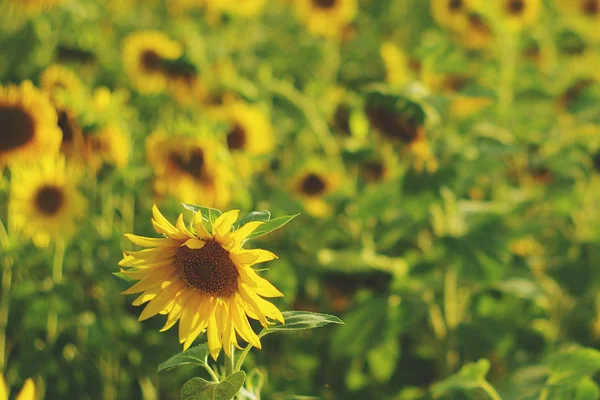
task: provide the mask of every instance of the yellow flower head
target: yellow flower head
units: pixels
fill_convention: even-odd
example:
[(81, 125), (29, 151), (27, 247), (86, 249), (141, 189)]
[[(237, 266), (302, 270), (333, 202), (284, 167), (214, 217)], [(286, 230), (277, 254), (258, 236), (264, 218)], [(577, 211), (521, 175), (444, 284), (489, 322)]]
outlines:
[(357, 12), (358, 6), (356, 0), (298, 0), (294, 2), (295, 4), (295, 10), (298, 17), (307, 27), (310, 32), (318, 36), (333, 37), (339, 37), (347, 26), (352, 22)]
[(40, 75), (40, 83), (41, 89), (53, 98), (58, 94), (62, 92), (68, 93), (72, 96), (77, 97), (85, 91), (85, 88), (80, 78), (70, 69), (61, 65), (55, 64), (46, 68)]
[(433, 19), (441, 26), (456, 31), (465, 31), (469, 24), (469, 15), (478, 4), (478, 0), (432, 0), (431, 5), (431, 12)]
[(202, 332), (206, 331), (209, 351), (216, 361), (222, 347), (227, 355), (231, 356), (232, 346), (238, 347), (237, 335), (254, 347), (261, 348), (260, 340), (249, 324), (248, 317), (259, 321), (265, 327), (269, 324), (268, 317), (284, 323), (283, 316), (277, 307), (262, 298), (283, 296), (281, 292), (254, 271), (253, 265), (278, 258), (272, 253), (262, 249), (246, 250), (242, 248), (244, 240), (264, 222), (253, 221), (235, 230), (231, 228), (238, 217), (239, 211), (235, 210), (224, 213), (215, 220), (210, 233), (206, 228), (200, 210), (194, 214), (192, 230), (188, 229), (181, 213), (174, 227), (154, 205), (152, 223), (157, 233), (162, 234), (165, 238), (149, 238), (132, 235), (126, 235), (129, 240), (138, 245), (149, 248), (139, 251), (125, 252), (123, 260), (118, 264), (129, 269), (122, 274), (139, 281), (123, 294), (142, 293), (132, 304), (137, 306), (147, 303), (139, 318), (140, 322), (160, 313), (169, 315), (162, 331), (168, 330), (179, 320), (179, 340), (186, 350)]
[(180, 201), (192, 203), (202, 203), (212, 207), (226, 207), (231, 199), (231, 187), (233, 176), (222, 154), (227, 151), (220, 144), (213, 140), (188, 136), (170, 136), (161, 131), (156, 131), (146, 139), (147, 161), (155, 171), (155, 189), (159, 195), (170, 194)]
[(12, 171), (11, 193), (9, 207), (10, 217), (16, 229), (32, 239), (38, 247), (47, 247), (52, 239), (61, 238), (68, 240), (77, 232), (78, 222), (85, 214), (86, 201), (77, 188), (76, 174), (70, 166), (68, 172), (64, 157), (43, 157), (43, 158), (16, 166)]
[(496, 0), (497, 6), (504, 20), (506, 27), (510, 30), (515, 31), (519, 31), (535, 23), (539, 16), (541, 9), (541, 0)]
[(85, 136), (84, 152), (87, 165), (94, 171), (96, 171), (106, 164), (113, 165), (118, 168), (122, 169), (127, 165), (129, 158), (131, 144), (130, 143), (130, 137), (118, 126), (113, 124), (105, 127), (94, 133)]
[(294, 196), (300, 200), (307, 212), (316, 217), (323, 217), (331, 214), (332, 208), (326, 197), (336, 192), (339, 188), (341, 184), (341, 178), (340, 174), (322, 163), (316, 162), (307, 164), (304, 168), (299, 170), (291, 180), (291, 189)]
[(81, 127), (74, 113), (70, 108), (64, 107), (57, 107), (58, 125), (62, 133), (61, 151), (69, 157), (70, 159), (81, 160), (84, 143), (83, 142), (83, 136)]
[(568, 26), (577, 32), (591, 39), (596, 41), (600, 39), (600, 31), (597, 26), (600, 26), (600, 0), (555, 0), (556, 5), (565, 17), (565, 21)]
[(183, 51), (181, 44), (170, 39), (160, 31), (139, 31), (131, 34), (124, 39), (122, 48), (123, 52), (124, 68), (135, 88), (142, 93), (148, 94), (159, 93), (165, 90), (167, 85), (167, 78), (164, 66), (165, 61), (178, 59), (181, 55)]
[(61, 132), (57, 125), (57, 116), (55, 110), (47, 96), (39, 92), (29, 81), (25, 81), (19, 86), (0, 86), (0, 166), (12, 161), (22, 158), (33, 157), (49, 153), (58, 152), (61, 140)]
[[(17, 400), (35, 400), (35, 387), (34, 383), (32, 379), (27, 379), (24, 384), (21, 390), (14, 399)], [(7, 386), (2, 375), (0, 375), (0, 400), (9, 400), (9, 391)]]
[(393, 86), (402, 86), (415, 79), (414, 64), (403, 51), (392, 42), (384, 42), (380, 49), (380, 54), (384, 62), (386, 74), (386, 82)]
[(239, 17), (251, 18), (256, 16), (261, 13), (267, 1), (265, 0), (246, 0), (242, 1), (236, 0), (210, 0), (206, 2), (206, 4), (209, 13), (225, 13)]

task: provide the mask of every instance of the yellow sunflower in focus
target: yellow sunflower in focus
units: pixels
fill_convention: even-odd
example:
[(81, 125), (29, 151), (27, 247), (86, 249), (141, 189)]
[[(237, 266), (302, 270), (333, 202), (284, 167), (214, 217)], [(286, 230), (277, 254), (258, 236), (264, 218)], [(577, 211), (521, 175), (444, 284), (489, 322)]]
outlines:
[(295, 10), (298, 17), (307, 27), (310, 32), (318, 36), (333, 37), (339, 37), (356, 16), (358, 7), (356, 0), (298, 0), (294, 2), (295, 4)]
[(69, 167), (68, 174), (64, 157), (45, 157), (33, 162), (19, 165), (12, 170), (11, 190), (9, 207), (10, 215), (16, 229), (32, 239), (37, 247), (47, 247), (51, 240), (58, 238), (69, 239), (77, 232), (78, 222), (85, 214), (86, 201), (77, 188), (77, 182), (73, 168)]
[(120, 169), (124, 168), (127, 164), (129, 160), (130, 148), (131, 147), (130, 138), (119, 126), (113, 124), (105, 127), (96, 132), (85, 136), (84, 141), (84, 156), (86, 163), (93, 171), (97, 171), (104, 165), (112, 165)]
[(257, 106), (250, 105), (240, 101), (235, 101), (225, 106), (223, 115), (224, 119), (228, 122), (229, 126), (227, 133), (226, 140), (228, 148), (234, 159), (238, 172), (247, 178), (256, 167), (260, 167), (258, 161), (260, 157), (268, 154), (274, 149), (274, 137), (272, 127), (268, 118), (262, 110)]
[(539, 16), (541, 9), (541, 0), (496, 0), (497, 6), (507, 28), (513, 31), (519, 31), (535, 23)]
[(167, 77), (165, 71), (165, 61), (178, 59), (181, 55), (183, 51), (181, 44), (168, 38), (166, 35), (158, 31), (140, 31), (131, 34), (124, 39), (122, 48), (124, 63), (124, 68), (130, 79), (134, 87), (140, 92), (146, 94), (151, 94), (163, 92), (167, 86)]
[(341, 184), (341, 178), (340, 174), (323, 164), (317, 162), (308, 165), (300, 170), (291, 180), (291, 189), (294, 196), (299, 199), (308, 213), (316, 217), (323, 217), (329, 215), (332, 211), (332, 207), (326, 198), (337, 191)]
[[(35, 400), (35, 386), (33, 380), (30, 378), (25, 381), (25, 382), (21, 390), (14, 399), (16, 400)], [(0, 400), (9, 400), (9, 391), (7, 386), (1, 374), (0, 376)]]
[(43, 91), (53, 98), (58, 94), (62, 92), (70, 93), (69, 95), (77, 97), (84, 92), (85, 88), (81, 80), (75, 72), (68, 68), (58, 64), (54, 64), (45, 69), (40, 76), (40, 86)]
[(179, 341), (186, 350), (202, 332), (206, 331), (210, 354), (216, 361), (222, 347), (227, 356), (231, 356), (233, 346), (240, 348), (237, 341), (237, 335), (254, 347), (261, 348), (260, 340), (249, 324), (248, 317), (259, 321), (265, 327), (269, 325), (268, 317), (284, 323), (284, 319), (278, 308), (262, 298), (284, 296), (273, 285), (256, 273), (251, 266), (278, 258), (273, 253), (260, 249), (246, 250), (242, 248), (243, 241), (264, 222), (253, 221), (246, 224), (234, 231), (232, 227), (240, 211), (235, 210), (224, 213), (215, 220), (210, 233), (206, 228), (200, 211), (194, 214), (192, 230), (187, 229), (181, 213), (174, 227), (154, 205), (152, 223), (156, 232), (165, 236), (164, 238), (149, 238), (132, 235), (126, 235), (134, 244), (150, 248), (139, 251), (126, 252), (119, 265), (130, 268), (121, 272), (125, 275), (140, 281), (123, 293), (127, 294), (142, 293), (132, 304), (138, 306), (148, 302), (138, 319), (142, 321), (160, 313), (169, 315), (162, 331), (168, 330), (179, 320)]
[(58, 152), (61, 140), (61, 132), (57, 125), (57, 116), (55, 110), (47, 96), (38, 91), (29, 81), (25, 81), (19, 86), (0, 86), (0, 166), (20, 158), (36, 156), (43, 154)]
[(161, 131), (156, 131), (146, 139), (146, 150), (148, 162), (154, 169), (155, 177), (154, 188), (159, 195), (169, 194), (181, 201), (189, 203), (201, 203), (211, 207), (226, 207), (231, 199), (231, 187), (233, 176), (228, 165), (224, 163), (223, 152), (227, 151), (218, 143), (212, 140), (188, 136), (170, 136)]

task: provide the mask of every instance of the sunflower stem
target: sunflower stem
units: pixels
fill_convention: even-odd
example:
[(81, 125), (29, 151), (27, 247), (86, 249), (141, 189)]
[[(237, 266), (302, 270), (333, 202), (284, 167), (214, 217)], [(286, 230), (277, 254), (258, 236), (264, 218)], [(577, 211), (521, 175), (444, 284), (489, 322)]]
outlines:
[(240, 371), (244, 361), (247, 355), (253, 346), (250, 344), (248, 344), (239, 357), (235, 366), (234, 372)]
[(2, 276), (2, 296), (0, 300), (0, 376), (2, 376), (5, 369), (6, 351), (6, 344), (8, 320), (10, 305), (10, 301), (12, 281), (12, 269), (13, 259), (7, 256), (3, 258), (2, 266), (3, 271)]
[(208, 364), (204, 364), (204, 366), (205, 370), (209, 373), (213, 380), (213, 381), (218, 382), (220, 382), (219, 378), (213, 370)]
[[(56, 286), (62, 283), (63, 273), (63, 265), (65, 250), (65, 244), (64, 240), (57, 240), (55, 246), (55, 251), (53, 260), (52, 277), (52, 289), (55, 290)], [(50, 305), (47, 327), (47, 342), (50, 344), (54, 343), (57, 336), (58, 326), (58, 313), (57, 309), (58, 305), (58, 295), (53, 294)]]
[(230, 375), (235, 371), (234, 368), (235, 346), (231, 345), (231, 357), (225, 356), (225, 377), (229, 376)]
[(502, 400), (501, 396), (498, 393), (488, 382), (484, 380), (480, 384), (481, 388), (487, 393), (492, 400)]

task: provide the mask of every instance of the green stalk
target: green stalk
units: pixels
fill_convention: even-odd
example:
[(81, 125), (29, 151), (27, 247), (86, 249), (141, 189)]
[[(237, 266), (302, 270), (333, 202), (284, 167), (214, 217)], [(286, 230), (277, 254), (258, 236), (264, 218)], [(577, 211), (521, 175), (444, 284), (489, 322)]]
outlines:
[(244, 361), (251, 348), (254, 347), (250, 344), (248, 344), (239, 357), (234, 369), (234, 372), (240, 371)]
[[(52, 287), (54, 291), (56, 286), (62, 283), (63, 277), (63, 263), (66, 246), (64, 240), (56, 240), (52, 271)], [(56, 340), (58, 331), (58, 313), (57, 309), (58, 305), (58, 298), (57, 294), (53, 294), (50, 305), (47, 327), (47, 340), (48, 344), (52, 344)]]
[(234, 368), (235, 346), (231, 345), (231, 357), (229, 357), (225, 356), (225, 377), (229, 376), (230, 375), (235, 371)]
[(487, 393), (492, 400), (502, 400), (501, 396), (498, 393), (488, 382), (484, 380), (480, 384), (481, 388)]

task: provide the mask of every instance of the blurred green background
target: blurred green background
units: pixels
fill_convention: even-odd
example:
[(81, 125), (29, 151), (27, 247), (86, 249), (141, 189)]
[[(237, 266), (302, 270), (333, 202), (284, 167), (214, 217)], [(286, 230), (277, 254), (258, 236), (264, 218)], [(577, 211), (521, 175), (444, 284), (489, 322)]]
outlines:
[[(253, 244), (279, 255), (263, 274), (286, 295), (274, 301), (281, 310), (307, 310), (338, 315), (346, 325), (264, 338), (262, 351), (253, 350), (244, 369), (264, 377), (263, 399), (600, 399), (600, 317), (598, 262), (600, 258), (600, 0), (0, 0), (0, 257), (3, 272), (0, 311), (0, 372), (14, 396), (28, 377), (35, 379), (37, 399), (178, 399), (183, 382), (204, 373), (191, 367), (158, 373), (156, 366), (181, 350), (175, 329), (159, 334), (164, 317), (137, 323), (140, 310), (130, 304), (133, 298), (119, 294), (128, 285), (113, 275), (127, 245), (123, 233), (154, 236), (149, 212), (155, 202), (172, 222), (185, 202), (223, 209), (270, 210), (274, 216), (302, 213), (294, 222)], [(30, 198), (45, 180), (34, 178), (32, 160), (54, 151), (68, 163), (59, 175), (75, 204), (46, 222)], [(35, 120), (28, 134), (14, 118), (17, 107)]]

